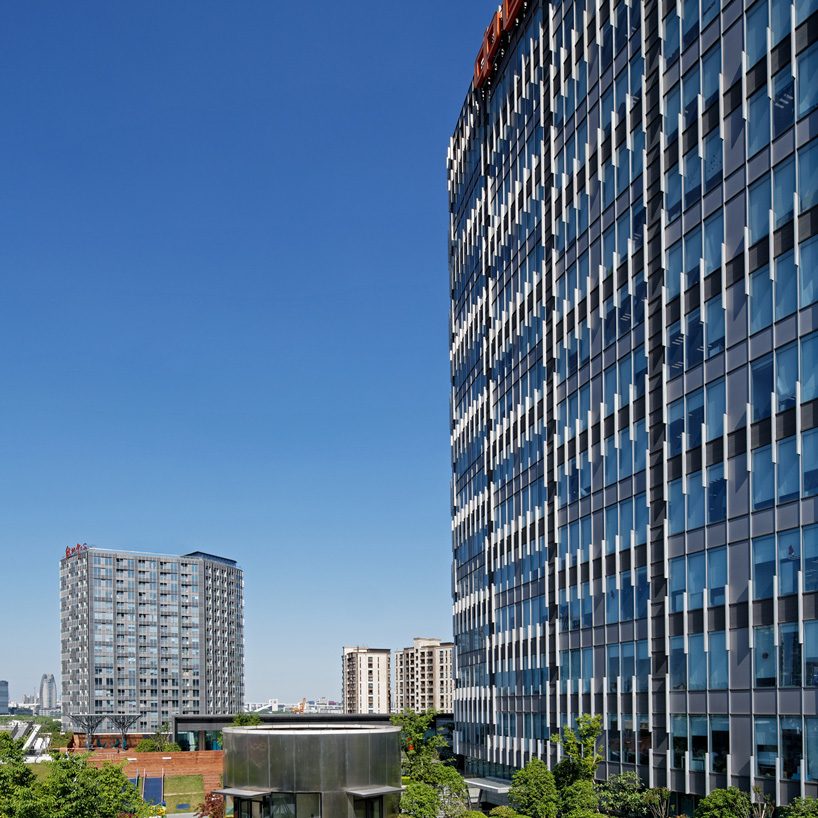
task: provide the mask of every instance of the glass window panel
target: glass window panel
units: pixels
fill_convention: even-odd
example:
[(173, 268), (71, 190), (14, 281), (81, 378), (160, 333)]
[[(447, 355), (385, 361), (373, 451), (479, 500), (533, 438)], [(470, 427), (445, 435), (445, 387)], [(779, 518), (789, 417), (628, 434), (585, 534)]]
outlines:
[(802, 777), (803, 745), (802, 730), (802, 717), (781, 716), (781, 776), (786, 780), (800, 781)]
[(684, 337), (681, 332), (681, 324), (677, 321), (668, 328), (668, 364), (670, 371), (670, 379), (682, 374), (684, 367)]
[(777, 768), (778, 746), (776, 717), (755, 717), (755, 740), (756, 774), (760, 777), (775, 777)]
[(810, 401), (818, 397), (818, 332), (801, 338), (801, 345), (800, 368), (801, 398), (802, 402)]
[(791, 11), (792, 5), (791, 0), (771, 0), (770, 19), (770, 25), (772, 32), (772, 46), (777, 44), (791, 31)]
[(698, 389), (688, 395), (686, 402), (687, 412), (687, 448), (697, 447), (701, 445), (702, 437), (702, 428), (704, 424), (704, 395), (702, 389)]
[(606, 624), (614, 624), (618, 622), (619, 610), (619, 593), (616, 588), (616, 577), (608, 577), (606, 580)]
[(702, 166), (697, 147), (686, 154), (684, 158), (684, 207), (690, 207), (700, 199), (701, 195), (702, 171)]
[(668, 440), (669, 456), (672, 457), (679, 455), (682, 451), (682, 443), (685, 424), (684, 405), (684, 400), (679, 400), (672, 403), (669, 408), (668, 425)]
[(704, 601), (705, 580), (706, 570), (706, 560), (704, 551), (687, 556), (687, 577), (688, 609), (691, 610), (703, 607)]
[(818, 621), (814, 620), (804, 621), (804, 642), (803, 646), (804, 660), (804, 686), (809, 687), (818, 687)]
[(704, 525), (705, 515), (705, 502), (704, 489), (701, 472), (695, 472), (688, 475), (687, 488), (687, 517), (688, 529), (695, 529)]
[(794, 81), (789, 66), (778, 72), (773, 78), (773, 138), (777, 138), (794, 124)]
[(706, 302), (707, 358), (711, 357), (723, 351), (724, 347), (725, 332), (724, 311), (722, 307), (722, 299), (720, 294)]
[(774, 227), (777, 229), (792, 218), (795, 187), (795, 167), (794, 158), (792, 157), (773, 168), (773, 197)]
[(811, 592), (818, 590), (818, 526), (812, 525), (803, 528), (802, 533), (804, 584), (804, 591)]
[(669, 221), (672, 221), (681, 214), (682, 188), (682, 179), (679, 170), (678, 163), (671, 168), (666, 172), (665, 203), (665, 208), (667, 212)]
[(776, 681), (776, 659), (773, 628), (769, 626), (756, 626), (754, 630), (754, 649), (755, 687), (775, 687)]
[(688, 289), (700, 281), (700, 273), (702, 253), (702, 237), (700, 228), (697, 227), (686, 234), (683, 241), (684, 249), (685, 288)]
[(619, 675), (619, 644), (611, 644), (606, 647), (607, 659), (607, 665), (606, 674), (608, 682), (608, 688), (609, 692), (616, 692), (617, 688), (617, 682)]
[(684, 596), (686, 588), (686, 568), (685, 557), (678, 557), (670, 560), (669, 567), (670, 609), (671, 613), (679, 612), (684, 610)]
[(778, 442), (777, 483), (777, 496), (778, 502), (783, 503), (798, 499), (800, 494), (800, 460), (796, 448), (796, 436), (788, 438)]
[(707, 398), (706, 415), (706, 422), (707, 440), (709, 441), (722, 436), (725, 410), (725, 388), (723, 379), (707, 385), (706, 394)]
[(708, 684), (710, 689), (728, 689), (728, 653), (726, 647), (726, 636), (725, 631), (711, 632), (708, 637)]
[(704, 144), (704, 189), (706, 193), (718, 187), (722, 180), (723, 156), (723, 142), (717, 130), (707, 137)]
[(687, 687), (687, 659), (684, 649), (684, 636), (671, 637), (670, 670), (671, 689), (676, 690), (685, 690)]
[(748, 113), (747, 144), (748, 156), (752, 156), (768, 146), (770, 139), (770, 102), (765, 86), (752, 95), (748, 100)]
[(752, 418), (753, 422), (769, 417), (771, 413), (772, 394), (774, 390), (773, 367), (773, 359), (771, 354), (751, 362)]
[(682, 244), (680, 240), (670, 247), (667, 252), (665, 285), (668, 291), (668, 300), (671, 300), (680, 294), (682, 269), (683, 265)]
[(818, 301), (818, 234), (809, 239), (800, 243), (799, 254), (799, 260), (800, 306), (805, 307)]
[(768, 267), (764, 266), (750, 274), (750, 332), (755, 333), (771, 325), (772, 321), (772, 285)]
[(818, 492), (818, 429), (812, 429), (802, 434), (802, 442), (803, 484), (802, 493), (804, 497), (815, 496)]
[(771, 195), (769, 174), (752, 185), (749, 190), (748, 197), (748, 225), (751, 245), (755, 243), (769, 234), (769, 212), (771, 208)]
[(678, 16), (674, 10), (664, 19), (664, 35), (665, 45), (664, 52), (668, 64), (678, 57), (680, 50), (680, 28)]
[(704, 634), (690, 634), (688, 637), (688, 664), (689, 668), (688, 689), (693, 690), (705, 690), (707, 686), (707, 662), (704, 647)]
[(636, 618), (645, 618), (648, 613), (649, 591), (649, 584), (648, 580), (647, 567), (642, 567), (637, 570), (637, 584), (636, 607)]
[(709, 604), (712, 606), (725, 604), (726, 598), (727, 572), (727, 555), (726, 548), (722, 547), (708, 551), (708, 562), (707, 571), (709, 595)]
[(785, 411), (796, 406), (796, 387), (798, 376), (798, 345), (794, 343), (776, 350), (776, 371), (775, 375), (776, 387), (776, 399), (778, 411)]
[(706, 767), (706, 758), (708, 750), (708, 718), (705, 714), (704, 716), (691, 716), (689, 721), (690, 733), (690, 770), (696, 772), (704, 772)]
[[(719, 75), (721, 71), (721, 49), (719, 42), (702, 57), (702, 91), (704, 107), (706, 109), (717, 100), (719, 91)], [(710, 0), (703, 0), (706, 3)], [(714, 1), (713, 6), (717, 5)]]
[(785, 595), (797, 593), (798, 588), (798, 576), (801, 565), (801, 554), (800, 529), (795, 529), (778, 534), (778, 566), (779, 594)]
[(681, 479), (669, 482), (669, 509), (668, 513), (669, 519), (669, 533), (674, 534), (684, 532), (685, 522), (685, 509), (684, 496)]
[(796, 26), (803, 22), (813, 13), (818, 9), (818, 0), (796, 0)]
[(798, 117), (801, 118), (813, 110), (818, 104), (818, 84), (814, 80), (818, 66), (818, 44), (815, 44), (799, 55), (797, 61), (798, 87)]
[(723, 464), (719, 463), (708, 468), (708, 475), (707, 498), (708, 504), (707, 515), (708, 513), (707, 522), (710, 524), (722, 521), (726, 518), (726, 482), (724, 476), (724, 469)]
[(687, 728), (687, 715), (673, 715), (671, 718), (671, 767), (678, 769), (684, 769), (686, 755), (688, 747)]
[(806, 749), (807, 779), (811, 781), (818, 781), (818, 718), (805, 718), (806, 738)]
[(752, 541), (753, 563), (753, 594), (755, 600), (773, 597), (773, 579), (775, 575), (775, 541), (773, 536), (756, 538)]
[(702, 363), (704, 350), (704, 339), (703, 324), (701, 317), (700, 310), (697, 308), (690, 312), (687, 318), (687, 332), (685, 340), (686, 358), (686, 368), (691, 368)]
[(746, 14), (746, 49), (749, 67), (753, 65), (765, 56), (767, 48), (768, 9), (766, 0), (756, 3)]
[(730, 752), (730, 738), (729, 717), (725, 715), (710, 715), (711, 742), (711, 765), (712, 772), (723, 774), (727, 772), (727, 758)]
[(802, 675), (802, 661), (801, 648), (797, 623), (787, 623), (779, 626), (779, 685), (785, 687), (801, 687)]
[[(804, 147), (798, 149), (798, 180), (799, 202), (799, 212), (803, 213), (818, 204), (818, 139), (814, 139)], [(813, 85), (818, 86), (814, 81)]]
[(708, 218), (704, 224), (704, 249), (705, 275), (708, 275), (721, 266), (722, 254), (723, 232), (723, 212), (720, 210)]
[(797, 308), (797, 277), (793, 250), (789, 251), (776, 259), (775, 264), (775, 319), (779, 320), (795, 312)]

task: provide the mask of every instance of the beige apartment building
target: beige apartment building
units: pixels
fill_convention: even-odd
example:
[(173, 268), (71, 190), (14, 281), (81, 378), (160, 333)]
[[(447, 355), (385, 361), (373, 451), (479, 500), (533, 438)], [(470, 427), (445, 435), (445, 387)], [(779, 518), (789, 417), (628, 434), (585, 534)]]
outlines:
[(452, 658), (454, 645), (434, 638), (415, 638), (412, 646), (395, 652), (396, 706), (397, 711), (409, 709), (419, 712), (433, 708), (440, 712), (453, 713), (453, 673)]
[(381, 649), (358, 646), (344, 646), (342, 658), (342, 684), (344, 713), (349, 714), (389, 714), (391, 709), (391, 653), (389, 649)]

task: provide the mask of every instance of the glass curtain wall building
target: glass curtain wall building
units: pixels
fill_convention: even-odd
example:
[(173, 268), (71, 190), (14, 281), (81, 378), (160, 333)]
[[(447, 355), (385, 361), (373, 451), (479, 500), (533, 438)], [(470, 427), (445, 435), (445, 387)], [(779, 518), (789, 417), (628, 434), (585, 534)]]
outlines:
[(556, 762), (560, 751), (548, 738), (584, 712), (604, 715), (605, 775), (635, 769), (652, 785), (700, 796), (716, 786), (761, 784), (783, 804), (797, 794), (818, 795), (818, 97), (818, 0), (715, 1), (506, 0), (488, 29), (448, 152), (451, 304), (453, 588), (456, 653), (455, 743), (471, 774), (507, 777), (533, 755)]

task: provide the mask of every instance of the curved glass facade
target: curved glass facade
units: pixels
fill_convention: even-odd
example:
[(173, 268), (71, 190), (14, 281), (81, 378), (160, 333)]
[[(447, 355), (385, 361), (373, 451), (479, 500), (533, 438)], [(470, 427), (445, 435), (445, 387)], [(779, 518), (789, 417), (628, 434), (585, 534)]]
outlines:
[(635, 769), (652, 785), (695, 796), (727, 784), (764, 786), (779, 802), (818, 791), (818, 325), (818, 0), (611, 2), (531, 0), (504, 24), (502, 48), (489, 80), (470, 88), (449, 147), (453, 585), (456, 655), (455, 742), (471, 774), (507, 776), (534, 754), (555, 763), (559, 750), (548, 738), (586, 712), (604, 715), (606, 774)]

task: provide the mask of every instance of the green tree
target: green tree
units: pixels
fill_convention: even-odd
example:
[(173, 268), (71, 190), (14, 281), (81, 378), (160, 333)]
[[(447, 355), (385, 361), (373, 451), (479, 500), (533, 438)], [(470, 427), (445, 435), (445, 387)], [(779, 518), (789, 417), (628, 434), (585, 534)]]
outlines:
[(256, 713), (239, 713), (234, 716), (232, 723), (232, 726), (242, 727), (249, 726), (257, 726), (262, 724), (262, 718)]
[(520, 812), (532, 818), (556, 818), (557, 812), (557, 792), (554, 777), (543, 761), (537, 758), (533, 758), (521, 769), (514, 773), (509, 794), (510, 805)]
[(559, 789), (563, 789), (578, 780), (593, 780), (597, 769), (603, 758), (598, 748), (599, 739), (602, 733), (602, 715), (592, 716), (588, 714), (578, 716), (576, 730), (566, 728), (562, 736), (555, 734), (551, 739), (562, 746), (565, 757), (558, 765), (559, 774), (555, 768), (555, 779)]
[(749, 818), (751, 811), (751, 802), (748, 795), (736, 787), (731, 787), (724, 789), (716, 789), (702, 799), (695, 809), (694, 818)]
[(489, 813), (490, 818), (519, 818), (519, 814), (510, 806), (503, 805), (494, 807)]
[(614, 818), (648, 818), (649, 814), (648, 803), (646, 799), (644, 784), (638, 774), (632, 772), (628, 772), (613, 776), (598, 786), (599, 808), (601, 812)]
[(437, 818), (440, 810), (440, 801), (437, 791), (430, 785), (420, 782), (410, 782), (406, 787), (400, 802), (401, 814), (409, 815), (413, 818)]
[(170, 728), (168, 723), (164, 722), (154, 733), (152, 736), (142, 738), (134, 748), (136, 752), (178, 752), (182, 749), (177, 743), (170, 740)]
[(658, 787), (647, 790), (645, 794), (645, 801), (651, 818), (668, 818), (670, 811), (670, 793), (668, 789), (663, 787)]
[(36, 782), (33, 774), (29, 768), (24, 762), (23, 747), (23, 742), (13, 740), (9, 732), (0, 732), (0, 818), (14, 818), (22, 814), (22, 810), (33, 802), (32, 789)]
[(596, 813), (598, 809), (598, 797), (593, 782), (585, 779), (581, 779), (565, 787), (559, 794), (559, 810), (561, 816), (571, 816), (581, 813)]
[(781, 818), (818, 818), (818, 799), (807, 797), (796, 797), (791, 801), (789, 805), (781, 809)]
[(447, 742), (434, 728), (434, 720), (438, 712), (431, 708), (423, 713), (407, 710), (391, 716), (392, 724), (401, 728), (401, 749), (404, 760), (404, 772), (412, 778), (424, 779), (423, 769), (440, 761), (440, 751), (447, 747)]

